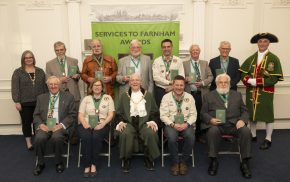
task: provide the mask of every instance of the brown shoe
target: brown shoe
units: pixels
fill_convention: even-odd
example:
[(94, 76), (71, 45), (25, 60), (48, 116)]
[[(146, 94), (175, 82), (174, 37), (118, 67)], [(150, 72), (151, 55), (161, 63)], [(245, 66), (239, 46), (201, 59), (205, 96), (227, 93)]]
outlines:
[(179, 165), (180, 164), (176, 163), (172, 165), (170, 169), (170, 174), (174, 176), (180, 175), (179, 174)]
[(188, 170), (187, 164), (185, 162), (181, 162), (179, 166), (179, 174), (182, 175), (186, 175)]

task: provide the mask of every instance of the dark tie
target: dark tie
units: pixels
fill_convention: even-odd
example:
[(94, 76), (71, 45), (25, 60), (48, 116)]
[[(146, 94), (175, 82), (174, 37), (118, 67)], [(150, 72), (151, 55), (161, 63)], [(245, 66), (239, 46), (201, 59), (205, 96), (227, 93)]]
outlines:
[(228, 95), (225, 94), (221, 94), (224, 100), (228, 99), (227, 98), (226, 96)]
[(200, 74), (197, 62), (195, 62), (195, 70), (198, 78), (200, 78)]

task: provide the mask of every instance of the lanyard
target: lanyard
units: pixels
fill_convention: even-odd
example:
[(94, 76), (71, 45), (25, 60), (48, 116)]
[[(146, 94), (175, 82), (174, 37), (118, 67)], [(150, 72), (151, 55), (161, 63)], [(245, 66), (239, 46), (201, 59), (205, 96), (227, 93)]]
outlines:
[[(199, 64), (199, 62), (198, 64), (195, 60), (194, 62), (192, 59), (190, 61), (193, 69), (194, 69), (198, 77), (200, 77)], [(192, 63), (195, 62), (194, 64)]]
[(181, 114), (181, 108), (183, 101), (184, 96), (183, 94), (179, 102), (178, 100), (177, 100), (173, 92), (172, 91), (172, 95), (176, 105), (177, 109), (177, 113), (180, 114)]
[(222, 99), (224, 103), (227, 103), (228, 99), (228, 95), (226, 94), (219, 94), (221, 99)]
[[(221, 61), (221, 65), (224, 72), (225, 73), (227, 73), (227, 69), (228, 65), (226, 62), (227, 61)], [(225, 65), (226, 63), (226, 67)]]
[(100, 68), (104, 67), (103, 66), (103, 57), (102, 55), (100, 60), (99, 61), (95, 55), (93, 55), (93, 59), (96, 60), (96, 61)]
[(95, 108), (97, 115), (99, 111), (99, 106), (102, 98), (103, 96), (103, 94), (102, 94), (100, 99), (95, 99), (94, 96), (92, 96)]
[(50, 110), (53, 110), (55, 105), (55, 103), (57, 100), (59, 96), (59, 95), (60, 94), (51, 96), (49, 101), (50, 107), (49, 105)]
[(169, 72), (170, 67), (172, 60), (171, 58), (168, 62), (167, 62), (163, 56), (162, 58), (163, 62), (166, 68), (166, 72)]
[(139, 56), (137, 60), (133, 58), (135, 57), (131, 56), (130, 55), (131, 60), (135, 67), (136, 68), (138, 69), (140, 61), (138, 60), (140, 60)]
[(65, 69), (66, 59), (65, 57), (62, 61), (58, 59), (58, 62), (60, 66), (61, 71), (63, 76), (65, 76)]

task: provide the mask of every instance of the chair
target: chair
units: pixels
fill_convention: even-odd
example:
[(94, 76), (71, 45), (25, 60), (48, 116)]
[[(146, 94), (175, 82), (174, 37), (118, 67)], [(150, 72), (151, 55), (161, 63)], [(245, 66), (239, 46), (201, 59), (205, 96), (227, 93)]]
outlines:
[[(108, 157), (107, 164), (108, 167), (110, 167), (111, 161), (111, 138), (112, 140), (111, 133), (111, 125), (110, 123), (110, 128), (108, 136), (108, 138), (104, 138), (104, 140), (108, 145), (108, 151), (107, 153), (105, 152), (99, 154), (99, 156), (103, 156)], [(80, 141), (82, 141), (80, 138), (78, 153), (78, 167), (80, 167), (80, 161), (82, 156), (81, 151), (82, 142)]]
[[(67, 169), (69, 165), (70, 151), (70, 141), (72, 137), (73, 131), (74, 127), (75, 129), (76, 123), (77, 122), (73, 122), (71, 126), (68, 128), (67, 129), (67, 133), (66, 137), (64, 141), (64, 144), (67, 144), (66, 153), (62, 154), (63, 155), (61, 156), (66, 158), (66, 167)], [(46, 158), (50, 158), (55, 157), (55, 154), (52, 154), (51, 145), (52, 145), (49, 139), (48, 142), (46, 145), (45, 152), (47, 154), (43, 156)], [(36, 157), (36, 166), (38, 162), (38, 157)]]
[[(66, 167), (67, 169), (69, 165), (70, 151), (70, 136), (69, 136), (65, 139), (64, 144), (68, 145), (67, 146), (66, 151), (66, 153), (62, 154), (63, 155), (61, 156), (66, 158)], [(53, 151), (51, 150), (52, 146), (51, 148), (52, 143), (49, 140), (48, 143), (46, 145), (45, 151), (46, 155), (43, 156), (46, 158), (51, 158), (55, 157), (55, 154), (52, 154)], [(36, 155), (36, 166), (38, 162), (38, 157)]]
[[(166, 136), (164, 134), (163, 128), (161, 131), (161, 159), (162, 167), (164, 167), (164, 157), (168, 156), (171, 154), (169, 153), (165, 153), (164, 149), (164, 145), (167, 140)], [(192, 167), (195, 167), (194, 154), (194, 149), (192, 149), (192, 155), (191, 153), (192, 161)], [(177, 140), (179, 141), (177, 142), (183, 141), (184, 139), (183, 137), (179, 136)], [(181, 153), (177, 154), (180, 156), (183, 154)]]
[[(230, 148), (226, 150), (219, 151), (218, 154), (225, 155), (229, 154), (232, 155), (234, 154), (239, 155), (240, 159), (241, 162), (242, 160), (240, 152), (240, 147), (238, 142), (238, 138), (233, 135), (229, 134), (224, 134), (221, 136), (223, 140), (229, 140), (231, 141), (227, 143), (232, 143), (231, 148)], [(236, 146), (238, 149), (238, 151), (235, 151)], [(237, 144), (235, 145), (232, 144)]]

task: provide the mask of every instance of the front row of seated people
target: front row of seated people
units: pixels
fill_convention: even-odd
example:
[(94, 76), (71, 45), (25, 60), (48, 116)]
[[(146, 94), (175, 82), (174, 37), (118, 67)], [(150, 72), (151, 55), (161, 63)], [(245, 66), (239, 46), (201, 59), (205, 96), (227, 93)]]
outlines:
[[(134, 152), (143, 152), (145, 167), (149, 170), (154, 170), (154, 160), (160, 156), (158, 130), (162, 129), (160, 119), (164, 125), (164, 135), (168, 140), (168, 147), (172, 162), (170, 169), (170, 174), (174, 176), (187, 174), (188, 169), (187, 164), (193, 149), (195, 138), (195, 123), (197, 118), (197, 114), (194, 99), (191, 94), (185, 92), (185, 78), (179, 75), (174, 78), (172, 85), (172, 91), (164, 95), (161, 102), (159, 120), (159, 111), (152, 94), (141, 87), (141, 82), (140, 75), (134, 74), (130, 76), (129, 85), (129, 91), (122, 94), (120, 98), (115, 117), (116, 123), (115, 133), (119, 138), (120, 159), (122, 160), (123, 172), (129, 172), (130, 170), (132, 156)], [(243, 177), (247, 178), (251, 178), (251, 173), (248, 162), (250, 158), (251, 144), (251, 133), (247, 126), (248, 120), (248, 114), (240, 92), (229, 90), (230, 78), (227, 74), (221, 74), (216, 77), (217, 89), (204, 95), (204, 101), (201, 112), (202, 123), (202, 127), (207, 129), (207, 135), (210, 163), (208, 170), (208, 175), (217, 175), (218, 163), (217, 159), (219, 142), (220, 144), (222, 134), (231, 134), (238, 137), (241, 150), (241, 154), (242, 160), (240, 166)], [(59, 91), (60, 80), (57, 77), (53, 76), (46, 81), (50, 92), (37, 97), (37, 103), (34, 115), (34, 119), (37, 129), (35, 140), (35, 145), (38, 162), (34, 170), (34, 175), (39, 175), (44, 168), (44, 155), (46, 143), (50, 139), (54, 146), (56, 162), (56, 171), (60, 173), (63, 172), (64, 168), (61, 158), (63, 141), (68, 134), (70, 128), (75, 121), (76, 115), (73, 96), (66, 92)], [(115, 110), (113, 99), (108, 95), (103, 92), (104, 86), (101, 80), (96, 79), (89, 86), (89, 95), (84, 98), (80, 105), (78, 119), (79, 123), (78, 128), (79, 135), (83, 146), (84, 170), (83, 174), (85, 178), (95, 176), (97, 171), (98, 159), (99, 154), (102, 149), (103, 139), (108, 136), (109, 128), (109, 124), (113, 119)], [(56, 124), (50, 132), (46, 124), (48, 118), (56, 118)], [(216, 114), (217, 109), (225, 111), (225, 123), (221, 123)], [(184, 141), (181, 156), (179, 156), (178, 137), (182, 137)], [(98, 124), (92, 128), (89, 117), (97, 116), (99, 120)]]

